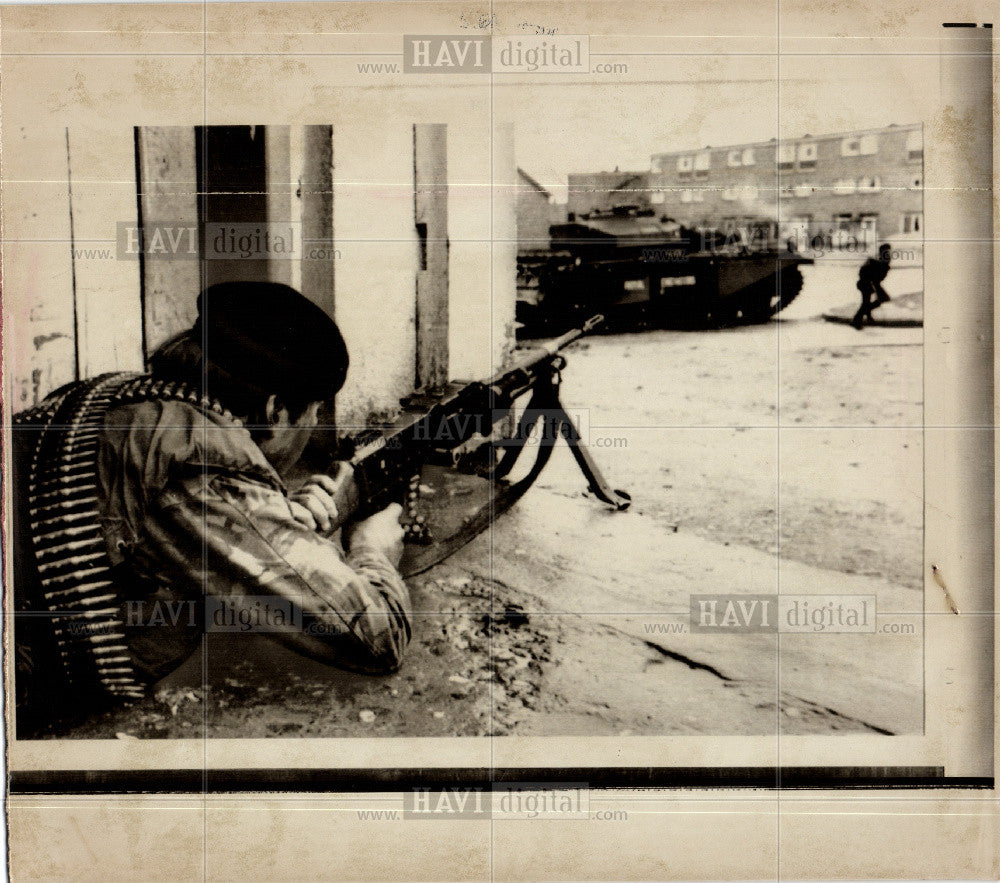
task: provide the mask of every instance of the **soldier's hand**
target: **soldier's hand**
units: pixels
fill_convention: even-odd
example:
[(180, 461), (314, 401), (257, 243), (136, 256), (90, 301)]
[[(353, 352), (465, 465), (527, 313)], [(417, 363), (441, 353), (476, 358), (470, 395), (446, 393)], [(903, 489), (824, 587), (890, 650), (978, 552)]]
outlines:
[(383, 552), (393, 565), (397, 566), (402, 555), (404, 531), (399, 521), (402, 511), (402, 506), (395, 503), (365, 519), (345, 526), (342, 535), (344, 547), (349, 550), (354, 546), (366, 546)]
[(314, 474), (299, 489), (289, 495), (289, 499), (293, 517), (309, 529), (328, 533), (336, 521), (338, 512), (334, 497), (337, 487), (333, 479), (326, 474)]

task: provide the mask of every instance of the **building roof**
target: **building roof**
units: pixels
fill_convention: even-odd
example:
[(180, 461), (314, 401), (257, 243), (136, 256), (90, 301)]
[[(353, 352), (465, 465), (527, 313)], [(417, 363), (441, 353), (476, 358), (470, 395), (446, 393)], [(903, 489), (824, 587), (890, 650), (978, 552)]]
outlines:
[(737, 142), (715, 146), (656, 152), (651, 156), (660, 157), (686, 155), (708, 150), (723, 150), (739, 148), (773, 147), (777, 145), (808, 140), (813, 141), (834, 140), (863, 135), (912, 130), (921, 128), (924, 123), (910, 123), (906, 124), (891, 124), (887, 126), (863, 129), (859, 129), (814, 135), (808, 133), (803, 135), (778, 139), (774, 138), (766, 141), (757, 141)]
[(552, 198), (552, 193), (527, 172), (520, 167), (517, 167), (517, 171), (525, 180), (529, 185), (544, 195), (548, 198)]
[(636, 179), (640, 180), (649, 173), (648, 170), (638, 171), (624, 171), (618, 169), (611, 171), (570, 172), (568, 178), (595, 177), (613, 177), (621, 179), (620, 183), (616, 186), (622, 187)]

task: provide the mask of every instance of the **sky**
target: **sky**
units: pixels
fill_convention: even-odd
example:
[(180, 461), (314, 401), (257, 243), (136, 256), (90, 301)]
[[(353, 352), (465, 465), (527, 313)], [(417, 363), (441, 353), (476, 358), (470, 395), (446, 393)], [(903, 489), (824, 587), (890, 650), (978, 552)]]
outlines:
[(938, 59), (931, 56), (916, 57), (854, 58), (847, 64), (832, 65), (829, 58), (811, 57), (782, 61), (780, 81), (772, 69), (747, 76), (694, 76), (659, 81), (591, 83), (569, 81), (495, 86), (494, 115), (514, 121), (517, 164), (554, 193), (558, 201), (565, 201), (566, 175), (571, 172), (648, 169), (652, 153), (868, 128), (924, 122), (937, 106)]

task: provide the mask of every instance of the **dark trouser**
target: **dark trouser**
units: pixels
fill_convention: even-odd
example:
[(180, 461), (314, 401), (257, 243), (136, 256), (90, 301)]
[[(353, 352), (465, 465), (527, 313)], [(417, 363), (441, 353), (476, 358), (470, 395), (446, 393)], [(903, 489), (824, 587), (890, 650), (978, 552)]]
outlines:
[(887, 302), (890, 298), (881, 286), (875, 282), (863, 283), (859, 282), (857, 286), (861, 294), (861, 304), (852, 321), (853, 326), (860, 328), (866, 319), (871, 322), (872, 311), (883, 303)]

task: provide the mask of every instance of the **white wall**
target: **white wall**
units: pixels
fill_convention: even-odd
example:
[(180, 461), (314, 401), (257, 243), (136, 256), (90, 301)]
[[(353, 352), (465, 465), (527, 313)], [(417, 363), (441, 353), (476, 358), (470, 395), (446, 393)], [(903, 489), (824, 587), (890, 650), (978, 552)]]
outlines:
[(55, 127), (5, 129), (3, 145), (4, 190), (3, 195), (3, 331), (6, 383), (13, 412), (33, 406), (51, 390), (75, 378), (76, 368), (71, 247), (70, 243), (66, 129)]
[[(470, 379), (488, 375), (501, 366), (512, 345), (515, 286), (515, 173), (511, 130), (492, 131), (488, 109), (470, 90), (464, 100), (442, 109), (423, 105), (419, 95), (403, 101), (385, 94), (380, 108), (341, 106), (334, 116), (334, 313), (348, 343), (352, 364), (347, 384), (338, 399), (337, 421), (346, 426), (393, 415), (415, 382), (415, 292), (419, 253), (414, 216), (413, 122), (447, 122), (450, 262), (449, 347), (451, 379)], [(142, 368), (139, 262), (116, 259), (116, 223), (137, 221), (134, 130), (125, 127), (69, 131), (57, 126), (4, 131), (4, 268), (8, 388), (16, 409), (33, 405), (53, 389), (77, 376), (90, 376), (103, 371)], [(70, 236), (70, 169), (72, 173), (75, 247), (105, 250), (105, 256), (75, 254)], [(191, 271), (191, 264), (164, 264), (165, 270)], [(74, 303), (80, 336), (74, 340)]]
[(81, 128), (68, 133), (64, 127), (22, 127), (4, 132), (3, 279), (5, 367), (7, 388), (14, 412), (33, 406), (55, 389), (79, 376), (91, 376), (110, 370), (141, 370), (142, 361), (138, 261), (118, 261), (115, 238), (118, 221), (135, 224), (137, 212), (133, 131), (127, 127), (98, 132)]
[(451, 378), (456, 379), (473, 379), (487, 376), (501, 367), (513, 343), (513, 324), (516, 289), (516, 176), (512, 131), (508, 126), (494, 131), (488, 119), (479, 119), (476, 125), (449, 126), (449, 223), (452, 242), (450, 276), (450, 322)]
[(413, 144), (412, 125), (398, 119), (370, 119), (366, 125), (334, 124), (334, 244), (340, 255), (335, 264), (335, 316), (347, 343), (351, 359), (348, 380), (337, 401), (338, 424), (364, 422), (371, 413), (377, 416), (398, 410), (399, 398), (413, 390), (415, 366), (415, 274), (419, 257), (413, 207)]

